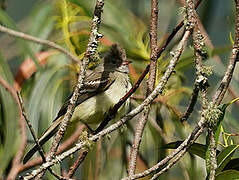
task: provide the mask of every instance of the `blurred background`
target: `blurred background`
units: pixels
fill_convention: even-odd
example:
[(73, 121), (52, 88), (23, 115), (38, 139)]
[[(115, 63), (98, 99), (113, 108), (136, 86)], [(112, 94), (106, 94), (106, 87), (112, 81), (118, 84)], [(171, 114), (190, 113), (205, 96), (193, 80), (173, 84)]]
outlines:
[[(21, 92), (28, 117), (39, 137), (49, 125), (74, 87), (78, 70), (72, 61), (62, 54), (51, 48), (34, 43), (10, 37), (5, 34), (0, 33), (0, 74), (4, 79)], [(1, 0), (0, 20), (1, 24), (13, 29), (44, 39), (49, 39), (61, 45), (79, 57), (83, 57), (88, 40), (90, 24), (95, 0), (66, 0), (62, 1), (46, 0)], [(182, 55), (173, 75), (172, 75), (162, 96), (158, 97), (154, 103), (144, 135), (140, 149), (140, 155), (136, 172), (140, 172), (154, 165), (171, 151), (163, 147), (168, 143), (183, 140), (190, 134), (199, 118), (200, 100), (197, 102), (195, 110), (186, 123), (181, 123), (180, 118), (187, 106), (191, 96), (195, 74), (192, 45), (190, 40), (187, 47)], [(149, 0), (106, 0), (103, 15), (100, 31), (104, 36), (100, 41), (98, 50), (102, 54), (108, 49), (110, 45), (117, 42), (126, 49), (127, 55), (133, 62), (130, 67), (130, 73), (131, 83), (135, 82), (149, 62), (150, 49), (149, 45), (150, 9), (151, 4)], [(207, 57), (204, 61), (205, 65), (213, 67), (213, 73), (209, 79), (209, 93), (211, 98), (225, 72), (233, 42), (234, 32), (235, 7), (234, 1), (212, 0), (210, 1), (202, 1), (197, 11), (201, 20), (201, 24), (205, 30), (203, 34), (205, 38)], [(119, 179), (126, 175), (127, 164), (130, 147), (132, 141), (138, 116), (132, 120), (125, 127), (111, 134), (109, 138), (102, 139), (93, 146), (85, 161), (75, 174), (76, 179)], [(11, 167), (11, 162), (21, 142), (18, 124), (19, 118), (17, 106), (10, 95), (4, 88), (0, 87), (0, 179), (5, 179)], [(159, 18), (158, 37), (159, 47), (163, 43), (173, 29), (184, 18), (183, 6), (184, 0), (159, 0)], [(168, 172), (158, 178), (165, 180), (202, 179), (206, 172), (204, 159), (188, 152), (183, 159)], [(238, 133), (239, 104), (235, 103), (227, 109), (223, 123), (223, 130), (228, 133), (227, 141), (235, 145), (239, 142), (238, 137), (230, 135)], [(170, 52), (173, 51), (182, 36), (184, 29), (182, 28), (158, 60), (157, 82), (163, 74), (171, 58)], [(238, 76), (239, 71), (237, 67), (229, 90), (223, 102), (226, 103), (237, 97), (239, 93)], [(131, 100), (132, 109), (141, 103), (145, 97), (146, 85), (144, 81)], [(62, 165), (54, 167), (56, 171), (66, 172), (78, 156), (76, 153), (74, 156), (63, 161)], [(26, 151), (32, 146), (33, 141), (28, 131), (28, 144)], [(205, 134), (197, 142), (205, 145)], [(30, 171), (29, 167), (19, 174), (23, 175)], [(55, 179), (49, 172), (46, 176), (47, 179)], [(46, 151), (50, 148), (50, 143), (43, 147)], [(73, 17), (69, 22), (66, 17)], [(235, 150), (234, 157), (239, 155)], [(226, 147), (218, 146), (219, 150)]]

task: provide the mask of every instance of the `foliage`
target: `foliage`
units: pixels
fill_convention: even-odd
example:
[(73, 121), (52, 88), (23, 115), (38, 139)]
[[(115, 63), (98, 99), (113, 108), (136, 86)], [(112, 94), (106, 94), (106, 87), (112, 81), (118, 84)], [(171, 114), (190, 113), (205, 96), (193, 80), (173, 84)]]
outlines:
[[(221, 105), (217, 109), (221, 111), (218, 118), (218, 115), (213, 117), (218, 119), (217, 125), (214, 131), (215, 131), (215, 138), (216, 144), (220, 144), (223, 148), (220, 152), (218, 149), (216, 158), (217, 158), (216, 180), (220, 179), (225, 176), (227, 175), (232, 178), (237, 177), (239, 172), (236, 168), (238, 163), (238, 162), (235, 161), (236, 157), (233, 158), (234, 153), (236, 152), (239, 146), (239, 144), (235, 144), (233, 143), (233, 139), (231, 139), (232, 135), (229, 133), (225, 133), (223, 129), (222, 122), (224, 118), (226, 109), (228, 108), (228, 106), (232, 104), (238, 100), (239, 98), (237, 98), (226, 104)], [(195, 143), (189, 148), (188, 152), (192, 154), (196, 155), (206, 160), (206, 164), (210, 162), (210, 149), (207, 143), (206, 145)], [(182, 142), (183, 141), (176, 141), (178, 142), (173, 142), (165, 145), (164, 148), (170, 149), (173, 148), (173, 149), (178, 147)], [(219, 136), (221, 133), (224, 143), (223, 145), (219, 140)], [(208, 167), (208, 171), (210, 171), (210, 167)]]
[[(74, 64), (65, 56), (47, 47), (20, 39), (11, 39), (11, 43), (1, 45), (0, 64), (0, 76), (12, 85), (19, 84), (26, 108), (27, 115), (39, 137), (47, 129), (63, 103), (72, 91), (76, 81), (76, 75), (79, 71)], [(192, 48), (187, 48), (181, 57), (179, 62), (164, 91), (162, 96), (158, 97), (154, 103), (140, 148), (140, 162), (137, 168), (137, 172), (147, 169), (156, 163), (168, 154), (168, 149), (178, 147), (181, 142), (192, 130), (197, 120), (200, 103), (198, 103), (194, 112), (188, 122), (180, 123), (180, 117), (186, 108), (192, 91), (192, 84), (195, 77), (195, 71), (193, 65), (193, 52)], [(0, 22), (10, 28), (22, 31), (42, 39), (49, 39), (62, 45), (81, 58), (83, 57), (89, 37), (90, 25), (93, 10), (94, 2), (86, 0), (62, 0), (60, 1), (38, 1), (30, 13), (26, 14), (22, 22), (15, 22), (6, 11), (0, 10)], [(126, 49), (128, 58), (134, 62), (130, 67), (130, 77), (133, 84), (149, 62), (150, 50), (149, 43), (149, 15), (146, 9), (150, 7), (150, 1), (139, 1), (144, 8), (134, 8), (137, 6), (133, 0), (123, 1), (107, 0), (104, 8), (103, 19), (100, 31), (104, 36), (98, 49), (100, 55), (104, 54), (110, 44), (117, 42)], [(97, 143), (92, 145), (85, 161), (75, 175), (79, 179), (119, 179), (127, 174), (127, 163), (130, 147), (135, 130), (135, 126), (138, 116), (121, 131), (111, 134), (109, 139), (103, 138)], [(221, 135), (217, 134), (219, 148), (217, 155), (218, 164), (217, 173), (217, 180), (227, 177), (238, 177), (239, 166), (238, 161), (238, 139), (235, 135), (238, 130), (238, 104), (230, 107), (220, 107), (224, 115), (217, 127)], [(12, 160), (21, 142), (18, 129), (19, 112), (15, 103), (7, 91), (0, 85), (0, 179), (5, 178), (9, 172)], [(209, 18), (204, 20), (208, 27), (209, 35), (215, 42), (215, 48), (206, 47), (208, 57), (203, 64), (213, 67), (213, 74), (210, 80), (209, 94), (217, 87), (217, 80), (223, 76), (227, 65), (228, 53), (231, 49), (230, 34), (232, 25), (224, 24), (228, 33), (216, 32), (220, 27), (211, 27), (215, 19)], [(183, 172), (189, 175), (191, 179), (199, 179), (206, 174), (205, 164), (200, 158), (206, 159), (207, 145), (200, 139), (200, 143), (194, 143), (189, 149), (189, 154), (182, 161), (184, 165), (180, 164), (175, 167), (175, 172), (170, 171), (158, 179), (185, 179)], [(183, 18), (178, 14), (178, 4), (173, 1), (160, 1), (159, 27), (159, 46), (163, 43), (166, 37), (172, 30), (179, 18)], [(171, 58), (171, 54), (181, 37), (180, 32), (158, 60), (157, 78), (156, 84), (166, 70)], [(144, 100), (146, 86), (144, 81), (132, 99), (132, 109)], [(209, 5), (202, 5), (200, 12), (202, 17), (212, 12), (212, 18), (218, 12)], [(68, 170), (77, 157), (78, 153), (61, 163), (62, 170)], [(231, 85), (235, 92), (239, 93), (238, 76), (234, 76)], [(222, 10), (232, 20), (231, 4), (227, 2), (222, 2), (227, 4), (229, 10)], [(35, 68), (34, 72), (27, 75), (21, 74), (21, 70), (28, 73), (33, 65)], [(215, 55), (220, 56), (222, 60), (221, 64), (215, 61)], [(22, 67), (29, 57), (32, 61), (26, 67)], [(160, 127), (169, 141), (165, 141), (159, 129)], [(47, 179), (53, 179), (52, 174), (47, 174)], [(43, 147), (49, 151), (50, 143)], [(227, 103), (231, 98), (230, 93), (226, 98)], [(0, 38), (4, 40), (9, 38), (4, 35)], [(24, 78), (22, 82), (18, 81), (20, 76)], [(98, 64), (98, 60), (89, 66)], [(33, 138), (28, 135), (29, 142)], [(56, 171), (60, 171), (60, 167), (56, 167)], [(28, 148), (31, 147), (32, 143), (28, 143)], [(216, 38), (221, 40), (218, 44)], [(213, 1), (216, 5), (218, 1)]]

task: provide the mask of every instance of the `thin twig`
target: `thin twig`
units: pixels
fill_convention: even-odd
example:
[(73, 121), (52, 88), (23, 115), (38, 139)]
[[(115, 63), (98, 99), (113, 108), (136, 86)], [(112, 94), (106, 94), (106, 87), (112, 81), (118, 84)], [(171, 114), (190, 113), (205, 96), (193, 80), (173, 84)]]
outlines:
[[(25, 122), (27, 123), (28, 127), (30, 130), (31, 134), (33, 137), (35, 144), (36, 142), (37, 148), (37, 149), (41, 157), (43, 162), (46, 162), (46, 158), (45, 158), (43, 150), (39, 143), (39, 141), (33, 128), (30, 122), (27, 117), (23, 103), (23, 101), (20, 93), (17, 93), (18, 101), (20, 102), (21, 114), (24, 118)], [(61, 179), (63, 179), (57, 175), (54, 171), (49, 168), (50, 169), (48, 169), (50, 173), (54, 175), (56, 178)]]
[(239, 4), (237, 0), (236, 1), (236, 15), (235, 32), (235, 38), (233, 47), (231, 55), (229, 64), (227, 67), (227, 69), (223, 78), (214, 96), (213, 97), (213, 104), (218, 105), (220, 104), (227, 90), (229, 85), (232, 78), (233, 73), (237, 62), (238, 60), (239, 36)]
[[(236, 29), (236, 37), (237, 43), (236, 43), (234, 51), (232, 51), (232, 56), (231, 60), (229, 64), (227, 72), (224, 77), (223, 79), (225, 79), (224, 83), (221, 88), (221, 86), (220, 86), (218, 91), (215, 94), (213, 99), (215, 100), (213, 101), (219, 104), (221, 100), (220, 101), (220, 97), (222, 99), (223, 98), (225, 93), (222, 91), (226, 91), (227, 88), (230, 82), (230, 76), (232, 76), (232, 75), (236, 60), (237, 60), (237, 53), (233, 52), (236, 51), (237, 51), (239, 35)], [(143, 177), (146, 175), (150, 174), (149, 169), (145, 171), (144, 172), (129, 178), (130, 179), (134, 179), (138, 178)], [(201, 119), (199, 123), (199, 125), (200, 123), (202, 128), (200, 128), (203, 132), (203, 128), (204, 130), (206, 124), (206, 123), (202, 116)], [(239, 30), (239, 22), (238, 12), (239, 8), (238, 1), (237, 2), (237, 22), (238, 22), (235, 28)], [(204, 91), (203, 94), (203, 103), (206, 103), (207, 102), (206, 95), (206, 91)], [(215, 158), (216, 157), (214, 153), (213, 158)], [(152, 170), (157, 170), (158, 168), (158, 167), (154, 169)], [(216, 164), (215, 161), (214, 159), (214, 164)], [(199, 130), (197, 130), (197, 132), (199, 132)], [(196, 131), (196, 130), (195, 128), (194, 131)], [(231, 64), (231, 67), (229, 67), (230, 66)], [(179, 157), (178, 160), (180, 159)], [(204, 105), (206, 104), (202, 104)], [(204, 127), (202, 127), (203, 125)], [(173, 162), (175, 162), (174, 160)], [(214, 147), (215, 149), (215, 146)], [(184, 151), (184, 148), (183, 149)], [(180, 156), (181, 158), (181, 155)]]
[(68, 173), (67, 176), (67, 177), (71, 178), (74, 174), (80, 165), (84, 160), (86, 157), (88, 153), (88, 150), (83, 151), (81, 154), (80, 154), (78, 158), (70, 168)]
[(33, 128), (31, 123), (27, 117), (23, 103), (23, 101), (20, 93), (17, 93), (18, 97), (21, 107), (21, 111), (23, 118), (24, 116), (25, 121), (27, 124), (33, 138), (36, 145), (37, 145), (37, 149), (44, 163), (45, 161), (46, 163), (46, 159), (44, 153), (44, 152), (39, 142), (39, 139), (38, 139), (36, 134)]
[[(151, 50), (150, 57), (149, 78), (147, 82), (147, 91), (146, 96), (148, 96), (153, 90), (155, 86), (156, 75), (157, 61), (157, 37), (158, 17), (158, 0), (151, 0), (151, 10), (150, 31), (150, 46)], [(148, 117), (150, 110), (150, 104), (145, 110), (142, 115), (142, 116), (136, 125), (136, 129), (135, 136), (133, 142), (133, 144), (131, 150), (129, 164), (129, 168), (128, 173), (129, 171), (129, 176), (131, 176), (135, 173), (137, 156), (142, 137), (144, 129), (148, 119)]]
[(0, 26), (0, 32), (2, 32), (6, 33), (11, 36), (19, 38), (30, 41), (40, 44), (48, 46), (57, 50), (63, 53), (76, 63), (79, 63), (79, 58), (71, 53), (69, 51), (53, 42), (48, 40), (43, 40), (33, 36), (26, 34), (25, 33), (16, 31), (8, 28), (1, 25)]
[(157, 173), (155, 174), (154, 175), (150, 180), (154, 180), (158, 178), (159, 176), (165, 172), (166, 172), (175, 164), (180, 160), (187, 151), (186, 152), (186, 148), (184, 149), (178, 154), (177, 154), (176, 158), (165, 167)]
[[(200, 17), (197, 17), (198, 27), (202, 34), (205, 39), (205, 43), (210, 49), (214, 49), (215, 48), (210, 38), (203, 25), (200, 19), (198, 18)], [(238, 93), (233, 88), (231, 85), (229, 85), (228, 90), (230, 94), (231, 94), (233, 98), (237, 98), (238, 97)], [(216, 62), (222, 64), (222, 61), (219, 55), (215, 54), (213, 57), (213, 60), (214, 58)], [(236, 101), (237, 106), (239, 106), (239, 101)]]
[(47, 161), (49, 161), (52, 159), (56, 152), (60, 142), (67, 128), (70, 118), (71, 118), (75, 108), (75, 105), (77, 101), (79, 94), (80, 90), (83, 86), (83, 80), (84, 82), (87, 66), (90, 61), (90, 57), (92, 57), (96, 52), (98, 44), (98, 39), (102, 37), (102, 35), (98, 33), (101, 20), (101, 15), (104, 4), (104, 0), (97, 0), (95, 7), (94, 14), (91, 27), (91, 31), (89, 40), (85, 54), (82, 62), (80, 68), (80, 72), (78, 77), (78, 81), (72, 96), (69, 102), (70, 102), (67, 108), (67, 111), (61, 123), (58, 131), (55, 137), (50, 150), (49, 156), (47, 157)]
[[(200, 90), (202, 90), (204, 94), (205, 91), (206, 93), (206, 89), (208, 86), (207, 78), (205, 74), (204, 72), (203, 74), (202, 57), (202, 49), (204, 45), (203, 38), (200, 31), (198, 27), (198, 22), (199, 18), (197, 16), (196, 11), (190, 11), (189, 15), (188, 16), (188, 20), (191, 27), (192, 30), (193, 28), (193, 40), (194, 52), (195, 60), (196, 72), (196, 76), (197, 76), (195, 81), (192, 95), (190, 101), (189, 105), (186, 110), (186, 111), (183, 116), (182, 115), (181, 121), (183, 121), (187, 120), (191, 113), (193, 112), (195, 104), (196, 104), (198, 95)], [(192, 0), (191, 3), (187, 3), (190, 4), (192, 4)], [(205, 94), (202, 96), (205, 97)]]
[[(177, 162), (181, 157), (181, 152), (183, 152), (189, 148), (196, 140), (202, 133), (205, 128), (205, 123), (203, 118), (202, 117), (198, 124), (192, 132), (177, 149), (176, 149), (170, 154), (158, 163), (150, 168), (146, 170), (141, 173), (136, 174), (130, 177), (123, 178), (122, 180), (129, 180), (141, 178), (146, 176), (156, 171), (162, 167), (170, 161), (170, 160), (179, 156), (180, 158), (177, 159)], [(162, 169), (162, 170), (164, 173), (166, 169)], [(173, 165), (176, 163), (172, 164)]]
[[(76, 131), (68, 138), (67, 139), (67, 140), (62, 143), (58, 149), (57, 153), (56, 153), (57, 155), (63, 152), (68, 149), (75, 143), (76, 143), (80, 135), (85, 127), (84, 125), (79, 125), (81, 126), (77, 127)], [(26, 164), (21, 164), (21, 166), (19, 168), (19, 173), (27, 169), (34, 167), (43, 163), (43, 162), (41, 158), (42, 157), (37, 157), (39, 158), (36, 158), (27, 162)]]
[(198, 83), (196, 82), (195, 81), (193, 91), (191, 96), (189, 104), (186, 109), (186, 110), (180, 120), (182, 122), (187, 121), (187, 120), (193, 111), (194, 109), (195, 104), (196, 104), (199, 91)]
[[(182, 20), (173, 30), (172, 32), (167, 39), (164, 45), (158, 49), (158, 54), (157, 58), (158, 58), (160, 57), (162, 53), (165, 49), (169, 43), (170, 41), (171, 43), (171, 41), (178, 31), (182, 28), (184, 24), (184, 20)], [(202, 0), (198, 0), (196, 3), (195, 8), (196, 10), (200, 4)]]
[[(189, 34), (187, 35), (189, 36), (194, 28), (195, 24), (196, 24), (196, 20), (194, 16), (195, 16), (194, 9), (194, 5), (192, 0), (190, 1), (191, 0), (187, 1), (187, 14), (188, 22), (185, 34)], [(160, 175), (165, 172), (179, 160), (186, 152), (186, 148), (187, 150), (186, 146), (185, 149), (182, 150), (183, 153), (175, 154), (176, 156), (175, 160), (172, 162), (162, 170), (153, 177), (153, 179), (158, 177)], [(133, 179), (141, 177), (143, 177), (147, 174), (149, 169), (143, 172), (146, 172), (136, 176), (130, 176), (127, 178), (124, 179)], [(164, 161), (161, 165), (159, 162), (158, 166), (154, 167), (156, 168), (154, 169), (149, 168), (153, 171), (149, 172), (151, 173), (161, 167), (166, 163)], [(170, 160), (172, 159), (168, 159), (167, 162)], [(167, 159), (168, 155), (165, 159)], [(203, 129), (200, 130), (203, 131)], [(161, 160), (160, 162), (162, 162)], [(142, 175), (144, 176), (141, 176)]]

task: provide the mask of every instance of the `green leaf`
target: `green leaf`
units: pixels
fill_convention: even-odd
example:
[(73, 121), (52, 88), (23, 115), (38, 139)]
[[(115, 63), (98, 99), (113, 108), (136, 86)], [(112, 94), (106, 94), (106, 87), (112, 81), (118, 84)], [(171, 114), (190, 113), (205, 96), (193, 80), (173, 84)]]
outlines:
[(230, 41), (233, 46), (234, 44), (234, 39), (231, 31), (230, 34)]
[(231, 145), (221, 151), (217, 157), (217, 161), (218, 167), (216, 170), (216, 173), (218, 173), (222, 171), (227, 164), (231, 159), (236, 150), (239, 146), (239, 145)]
[[(19, 46), (23, 48), (25, 54), (30, 56), (30, 57), (34, 62), (36, 66), (36, 67), (40, 69), (40, 65), (32, 50), (29, 46), (24, 40), (17, 38), (17, 40), (19, 44)], [(15, 23), (4, 11), (0, 9), (0, 22), (6, 26), (14, 30), (17, 30), (16, 24)]]
[[(54, 23), (54, 19), (52, 16), (52, 11), (53, 9), (51, 5), (52, 4), (46, 3), (39, 5), (33, 9), (30, 15), (30, 24), (28, 28), (27, 26), (27, 33), (33, 36), (35, 36), (42, 39), (46, 39), (49, 35), (53, 29), (54, 26), (53, 21)], [(34, 43), (29, 43), (29, 45), (34, 53), (37, 53), (41, 49), (43, 45), (42, 44)]]
[[(63, 66), (62, 62), (60, 61), (59, 60), (59, 59), (64, 60), (64, 56), (60, 54), (52, 56), (51, 55), (49, 62), (54, 63), (54, 68), (49, 68), (49, 69), (46, 67), (44, 72), (37, 72), (39, 73), (35, 75), (38, 76), (35, 84), (32, 90), (31, 91), (31, 95), (29, 99), (29, 103), (28, 108), (29, 119), (31, 122), (33, 127), (36, 131), (38, 134), (39, 122), (39, 121), (42, 115), (41, 114), (41, 110), (47, 105), (42, 106), (42, 102), (44, 102), (44, 100), (45, 94), (49, 92), (47, 90), (49, 86), (53, 86), (55, 85), (55, 81), (53, 79), (54, 77)], [(47, 102), (49, 103), (49, 98)]]
[(216, 176), (215, 180), (235, 180), (239, 179), (239, 171), (233, 170), (226, 170), (228, 171), (224, 171), (220, 173)]
[[(188, 152), (189, 152), (202, 158), (205, 159), (206, 147), (207, 146), (199, 143), (193, 143), (188, 150)], [(170, 149), (175, 149), (184, 141), (178, 141), (174, 142), (167, 144), (161, 148)]]

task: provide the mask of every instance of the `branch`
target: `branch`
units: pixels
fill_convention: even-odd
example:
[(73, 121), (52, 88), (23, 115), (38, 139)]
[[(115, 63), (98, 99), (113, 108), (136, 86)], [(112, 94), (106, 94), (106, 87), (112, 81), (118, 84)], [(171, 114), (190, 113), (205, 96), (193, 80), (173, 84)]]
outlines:
[(21, 113), (25, 120), (27, 124), (33, 138), (35, 143), (38, 147), (37, 149), (44, 163), (45, 161), (46, 163), (46, 158), (45, 158), (43, 150), (40, 144), (36, 134), (32, 126), (32, 125), (28, 119), (26, 115), (25, 109), (23, 103), (22, 97), (21, 97), (20, 93), (16, 94), (18, 95), (18, 99), (20, 103), (21, 107)]
[(78, 158), (70, 168), (68, 173), (67, 176), (68, 178), (72, 178), (72, 177), (80, 165), (84, 160), (86, 157), (88, 153), (88, 150), (84, 150), (79, 156)]
[(95, 7), (94, 14), (91, 27), (91, 31), (89, 40), (85, 54), (82, 62), (80, 68), (80, 73), (78, 79), (78, 81), (72, 96), (69, 102), (70, 102), (67, 108), (67, 112), (64, 116), (63, 120), (60, 125), (59, 129), (56, 135), (50, 151), (50, 155), (48, 157), (48, 161), (52, 159), (56, 152), (60, 142), (62, 138), (74, 111), (76, 102), (78, 98), (80, 91), (80, 90), (83, 86), (83, 82), (85, 78), (86, 70), (91, 58), (96, 52), (98, 44), (98, 39), (102, 37), (102, 35), (98, 33), (101, 20), (101, 14), (103, 10), (104, 2), (103, 0), (97, 0)]
[[(148, 96), (153, 90), (155, 86), (156, 73), (157, 65), (157, 37), (158, 17), (158, 0), (151, 0), (151, 11), (150, 40), (150, 46), (151, 50), (150, 57), (149, 78), (147, 82), (147, 91), (146, 96)], [(133, 144), (131, 150), (129, 164), (129, 176), (131, 176), (135, 173), (137, 156), (142, 137), (144, 129), (148, 119), (148, 117), (150, 110), (150, 106), (148, 106), (143, 113), (141, 118), (138, 122), (136, 126), (136, 130), (134, 139)]]
[[(186, 153), (188, 147), (190, 147), (190, 144), (194, 142), (197, 138), (202, 133), (204, 129), (203, 125), (200, 129), (200, 124), (204, 124), (204, 119), (202, 116), (198, 126), (193, 130), (197, 132), (192, 132), (192, 133), (188, 139), (184, 141), (185, 145), (184, 148), (182, 145), (182, 149), (178, 148), (178, 151), (176, 150), (170, 155), (165, 158), (153, 167), (143, 172), (136, 175), (130, 176), (124, 179), (135, 179), (140, 178), (146, 176), (155, 171), (156, 171), (163, 166), (169, 161), (174, 158), (174, 160), (164, 168), (156, 174), (154, 175), (152, 179), (156, 179), (157, 177), (171, 168), (174, 164), (180, 160), (182, 156)], [(188, 37), (194, 29), (195, 26), (197, 22), (196, 19), (196, 13), (194, 7), (193, 0), (188, 0), (186, 4), (187, 6), (187, 18), (188, 22), (186, 27), (186, 31), (185, 34), (188, 34)], [(196, 66), (197, 70), (201, 68), (202, 66), (201, 60), (203, 59), (199, 55), (195, 48), (195, 56)], [(174, 154), (174, 156), (170, 156), (173, 154)], [(195, 134), (197, 134), (198, 133), (197, 137)], [(189, 139), (193, 139), (192, 141)], [(199, 42), (201, 41), (196, 41)]]
[[(197, 19), (198, 27), (205, 39), (205, 43), (210, 49), (214, 49), (215, 48), (210, 38), (201, 21), (198, 16), (197, 14)], [(229, 85), (228, 90), (230, 94), (231, 94), (234, 99), (238, 97), (238, 93), (234, 90), (232, 86)], [(221, 60), (220, 56), (219, 56), (215, 54), (213, 57), (213, 59), (214, 59), (216, 63), (218, 63), (222, 64), (222, 60)], [(180, 5), (183, 6), (185, 5), (185, 1), (177, 0)], [(236, 101), (237, 106), (239, 106), (239, 101)]]
[(178, 154), (177, 155), (175, 159), (164, 168), (157, 173), (155, 174), (154, 175), (150, 180), (156, 180), (159, 176), (165, 172), (166, 172), (175, 164), (180, 160), (187, 151), (186, 148), (184, 149)]
[[(198, 124), (192, 132), (184, 141), (181, 145), (170, 154), (158, 163), (152, 167), (142, 172), (143, 173), (136, 174), (130, 177), (123, 178), (122, 180), (129, 180), (141, 178), (146, 176), (156, 171), (162, 167), (166, 164), (172, 159), (175, 157), (177, 161), (176, 162), (182, 157), (181, 154), (183, 152), (187, 150), (196, 140), (202, 133), (205, 127), (205, 123), (203, 118), (201, 116), (201, 119)], [(164, 173), (166, 169), (162, 169), (162, 170)], [(176, 158), (177, 156), (178, 157), (180, 158)], [(175, 163), (171, 164), (174, 165)], [(169, 169), (171, 167), (170, 165)]]
[(30, 41), (40, 44), (48, 46), (57, 50), (63, 53), (76, 63), (79, 63), (79, 58), (71, 53), (67, 50), (53, 42), (48, 40), (43, 40), (33, 36), (26, 34), (25, 33), (16, 31), (8, 28), (1, 25), (0, 26), (0, 32), (2, 32), (6, 33), (11, 36), (19, 38)]
[[(65, 151), (71, 147), (72, 147), (73, 144), (76, 143), (80, 135), (85, 127), (84, 125), (79, 125), (74, 133), (68, 138), (67, 139), (67, 140), (62, 143), (58, 149), (57, 153), (56, 153), (57, 155), (60, 154)], [(43, 158), (39, 157), (37, 158), (36, 158), (27, 162), (26, 164), (21, 164), (20, 168), (19, 166), (19, 170), (18, 174), (19, 173), (27, 169), (34, 167), (43, 163), (42, 159)]]
[(239, 40), (239, 5), (238, 1), (234, 1), (236, 2), (236, 16), (235, 33), (235, 38), (233, 47), (231, 55), (229, 64), (227, 67), (227, 69), (223, 78), (214, 96), (213, 97), (213, 104), (218, 105), (220, 104), (227, 90), (231, 80), (236, 64), (238, 60), (238, 56)]
[[(22, 97), (21, 97), (20, 93), (17, 93), (18, 100), (20, 103), (21, 112), (21, 116), (23, 116), (25, 121), (26, 121), (27, 124), (29, 129), (30, 129), (31, 134), (33, 137), (35, 144), (36, 142), (37, 148), (37, 149), (41, 157), (43, 162), (46, 162), (46, 158), (45, 158), (43, 150), (39, 143), (39, 141), (33, 128), (31, 124), (26, 115), (25, 109), (23, 103)], [(59, 179), (58, 175), (52, 170), (49, 168), (48, 167), (49, 172), (55, 176), (55, 177)], [(16, 169), (16, 175), (19, 170), (18, 170), (20, 166), (19, 167), (14, 169)], [(11, 177), (8, 178), (11, 179)], [(25, 128), (25, 123), (24, 126)], [(25, 147), (24, 148), (25, 150)], [(23, 151), (24, 153), (24, 150)]]
[(199, 88), (197, 82), (196, 83), (195, 81), (193, 90), (188, 107), (187, 106), (186, 110), (180, 120), (182, 122), (187, 121), (187, 120), (192, 112), (193, 112), (195, 104), (196, 104), (198, 95), (199, 93)]
[[(207, 104), (206, 92), (207, 94), (208, 82), (207, 77), (209, 73), (207, 74), (203, 68), (202, 60), (203, 48), (205, 46), (204, 42), (204, 38), (201, 33), (199, 29), (198, 23), (199, 19), (197, 15), (196, 11), (192, 11), (188, 10), (188, 18), (189, 24), (191, 29), (193, 29), (193, 37), (194, 55), (195, 59), (196, 75), (196, 79), (194, 85), (193, 92), (191, 97), (190, 102), (184, 114), (181, 118), (181, 122), (187, 120), (190, 115), (193, 111), (195, 104), (196, 104), (199, 91), (202, 91), (203, 95), (203, 104)], [(191, 3), (187, 3), (193, 5), (192, 0)], [(193, 7), (190, 8), (193, 9)]]

